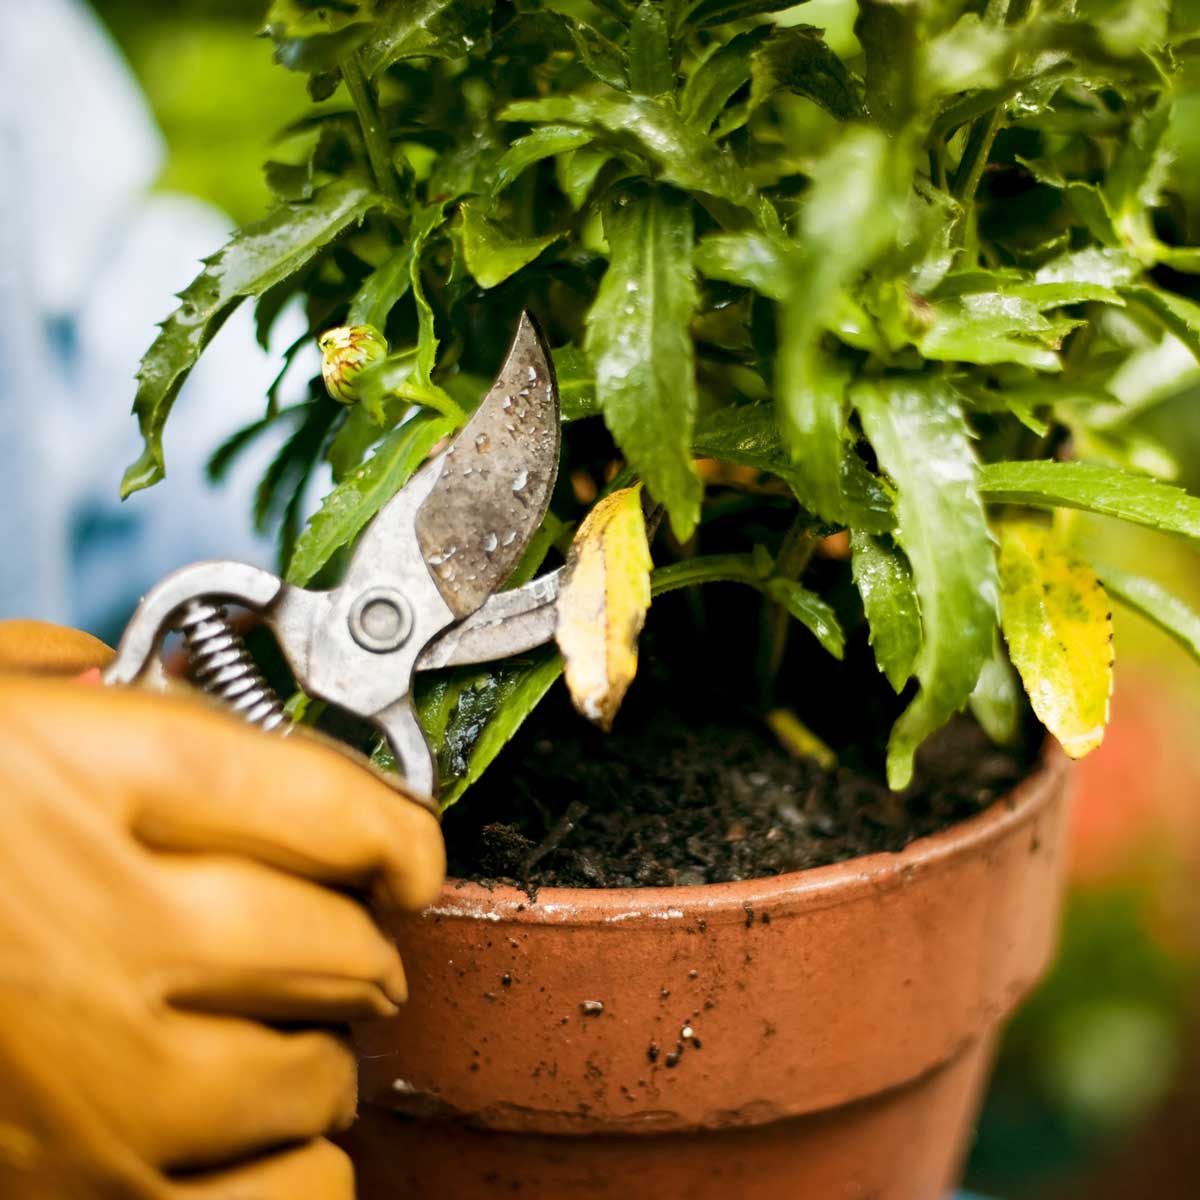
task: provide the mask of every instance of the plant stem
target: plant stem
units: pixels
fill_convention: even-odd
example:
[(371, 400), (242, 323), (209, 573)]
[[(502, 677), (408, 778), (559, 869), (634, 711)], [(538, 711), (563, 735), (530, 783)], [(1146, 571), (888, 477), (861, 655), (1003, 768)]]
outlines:
[(379, 191), (389, 199), (399, 203), (400, 195), (395, 172), (392, 165), (390, 143), (384, 130), (367, 80), (355, 52), (347, 56), (341, 63), (341, 71), (358, 118), (375, 182)]
[[(768, 701), (781, 666), (786, 648), (790, 624), (790, 615), (784, 606), (772, 599), (764, 599), (760, 664), (760, 684), (763, 702)], [(775, 562), (775, 576), (797, 581), (809, 563), (817, 542), (817, 536), (803, 517), (797, 517), (785, 535)]]
[[(966, 210), (973, 200), (987, 164), (994, 141), (1002, 125), (1006, 106), (1002, 103), (975, 120), (970, 129), (965, 147), (953, 180), (953, 193)], [(1015, 25), (1024, 18), (1029, 8), (1030, 0), (990, 0), (984, 20), (993, 24)]]

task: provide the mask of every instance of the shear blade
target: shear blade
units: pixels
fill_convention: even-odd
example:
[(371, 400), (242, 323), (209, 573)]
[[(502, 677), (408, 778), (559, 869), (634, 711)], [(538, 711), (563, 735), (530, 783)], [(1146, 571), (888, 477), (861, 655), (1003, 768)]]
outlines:
[(415, 529), (422, 556), (446, 604), (459, 619), (477, 610), (511, 573), (545, 515), (556, 478), (560, 444), (559, 396), (549, 352), (531, 316), (524, 312), (506, 358), (492, 386), (469, 421), (445, 453), (439, 478), (416, 514)]

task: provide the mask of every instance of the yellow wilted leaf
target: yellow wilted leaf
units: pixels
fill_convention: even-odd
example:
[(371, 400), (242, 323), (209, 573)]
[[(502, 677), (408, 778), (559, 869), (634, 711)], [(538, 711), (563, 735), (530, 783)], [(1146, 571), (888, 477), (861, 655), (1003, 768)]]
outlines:
[(648, 546), (639, 485), (614, 492), (600, 501), (589, 513), (574, 538), (557, 604), (557, 641), (565, 661), (565, 678), (577, 710), (604, 729), (609, 729), (637, 667), (637, 641), (651, 597), (650, 582), (651, 559)]
[(1069, 554), (1049, 527), (1026, 522), (1010, 522), (1000, 526), (999, 568), (1001, 596), (1001, 623), (1011, 658), (1021, 677), (1036, 714), (1072, 758), (1080, 758), (1101, 744), (1107, 722), (1112, 684), (1112, 618), (1108, 596), (1092, 569)]

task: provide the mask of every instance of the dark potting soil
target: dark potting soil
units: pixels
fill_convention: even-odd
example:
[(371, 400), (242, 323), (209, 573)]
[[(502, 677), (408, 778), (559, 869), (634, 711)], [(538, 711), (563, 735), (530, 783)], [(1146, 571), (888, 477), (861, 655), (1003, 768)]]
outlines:
[[(876, 668), (864, 625), (853, 625), (852, 583), (844, 563), (817, 563), (813, 567), (848, 631), (844, 661), (834, 662), (807, 633), (790, 637), (773, 696), (756, 695), (752, 670), (763, 626), (757, 597), (743, 588), (710, 589), (701, 610), (682, 592), (656, 600), (642, 638), (641, 665), (610, 734), (597, 730), (572, 710), (562, 683), (556, 685), (485, 774), (444, 817), (450, 872), (455, 877), (526, 888), (661, 886), (727, 882), (774, 875), (903, 847), (983, 810), (1029, 772), (1041, 736), (1034, 726), (1016, 749), (995, 747), (971, 718), (958, 717), (921, 747), (912, 786), (894, 794), (884, 784), (887, 736), (896, 717), (912, 699), (915, 683), (897, 697)], [(760, 715), (769, 706), (787, 706), (837, 752), (838, 766), (832, 772), (787, 751)]]
[(445, 825), (452, 875), (533, 889), (552, 886), (615, 887), (718, 883), (773, 875), (836, 862), (876, 851), (900, 851), (911, 841), (982, 811), (1028, 772), (1027, 755), (994, 747), (973, 720), (958, 718), (923, 746), (914, 783), (904, 793), (891, 793), (877, 775), (851, 763), (860, 756), (845, 753), (833, 772), (786, 752), (764, 724), (720, 722), (685, 724), (669, 710), (652, 717), (636, 738), (604, 738), (580, 722), (574, 731), (529, 729), (512, 748), (509, 765), (447, 815)]

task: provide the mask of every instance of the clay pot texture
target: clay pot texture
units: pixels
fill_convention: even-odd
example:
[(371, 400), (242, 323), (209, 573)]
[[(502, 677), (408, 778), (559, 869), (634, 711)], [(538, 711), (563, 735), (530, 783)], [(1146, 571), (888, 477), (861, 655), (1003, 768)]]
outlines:
[(742, 1197), (796, 1200), (939, 1200), (955, 1183), (1000, 1024), (1048, 966), (1056, 944), (1070, 766), (1056, 747), (1015, 791), (978, 816), (894, 854), (871, 855), (832, 866), (744, 883), (630, 890), (543, 889), (533, 903), (524, 893), (449, 881), (438, 902), (420, 915), (394, 917), (390, 928), (403, 953), (412, 995), (399, 1017), (360, 1028), (362, 1109), (346, 1141), (358, 1167), (360, 1200), (412, 1197), (662, 1200)]

